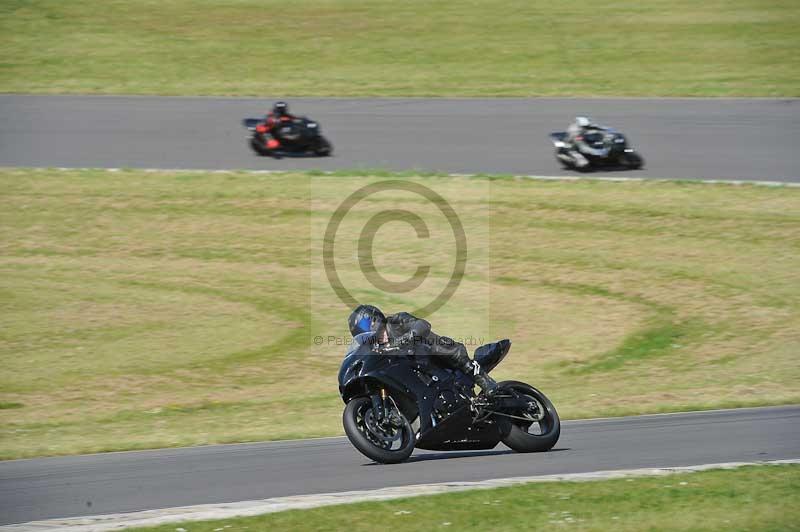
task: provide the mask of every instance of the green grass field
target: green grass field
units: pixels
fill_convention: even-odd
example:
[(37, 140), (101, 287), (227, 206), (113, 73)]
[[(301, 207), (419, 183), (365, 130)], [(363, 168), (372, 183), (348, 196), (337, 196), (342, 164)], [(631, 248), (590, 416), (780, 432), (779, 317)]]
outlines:
[(800, 96), (800, 3), (794, 0), (652, 0), (645, 2), (610, 0), (555, 2), (540, 0), (429, 1), (297, 0), (289, 3), (273, 0), (131, 0), (3, 0), (0, 4), (0, 92), (276, 96)]
[[(341, 434), (341, 405), (335, 381), (344, 346), (312, 342), (314, 335), (346, 335), (346, 310), (333, 295), (319, 265), (322, 228), (345, 194), (378, 178), (368, 176), (186, 172), (14, 170), (0, 170), (0, 365), (0, 458), (7, 458)], [(800, 402), (800, 188), (652, 182), (563, 182), (430, 176), (406, 179), (427, 185), (448, 199), (463, 221), (471, 247), (465, 278), (452, 300), (432, 317), (436, 331), (456, 337), (510, 337), (515, 345), (497, 375), (531, 382), (549, 395), (565, 418)], [(341, 276), (361, 299), (374, 302), (393, 312), (410, 309), (439, 290), (452, 265), (452, 249), (419, 239), (405, 223), (386, 224), (376, 239), (377, 271), (404, 280), (422, 258), (432, 265), (430, 281), (411, 294), (385, 294), (364, 284), (350, 248), (368, 217), (398, 202), (400, 191), (362, 203), (346, 220), (339, 260)]]
[(781, 531), (800, 530), (800, 465), (750, 467), (732, 471), (720, 470), (664, 477), (585, 482), (566, 482), (522, 485), (517, 487), (473, 491), (380, 502), (363, 503), (275, 513), (256, 517), (164, 525), (159, 527), (131, 529), (131, 532), (172, 532), (181, 528), (189, 532), (235, 531), (248, 530), (337, 531), (372, 532), (378, 522), (382, 528), (409, 531), (481, 531), (490, 530), (516, 532), (523, 530), (639, 531), (646, 530), (693, 531), (702, 530), (751, 531)]

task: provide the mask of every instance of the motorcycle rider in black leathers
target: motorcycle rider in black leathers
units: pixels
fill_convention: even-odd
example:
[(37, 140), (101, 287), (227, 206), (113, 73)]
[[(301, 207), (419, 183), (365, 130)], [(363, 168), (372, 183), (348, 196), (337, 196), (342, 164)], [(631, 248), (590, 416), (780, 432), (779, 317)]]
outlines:
[(281, 127), (294, 121), (297, 117), (289, 112), (289, 108), (287, 102), (279, 101), (274, 104), (271, 112), (266, 115), (263, 125), (264, 126), (263, 133), (267, 134), (272, 137), (268, 139), (267, 148), (272, 149), (277, 149), (280, 145), (281, 136), (279, 132)]
[(273, 128), (280, 126), (283, 123), (290, 122), (296, 119), (297, 117), (289, 112), (289, 108), (287, 102), (279, 101), (273, 105), (271, 112), (266, 115), (265, 119), (265, 123), (271, 132)]
[(405, 312), (385, 316), (377, 307), (370, 305), (360, 305), (349, 316), (348, 323), (352, 336), (372, 331), (376, 333), (378, 343), (397, 346), (426, 344), (430, 349), (430, 353), (437, 356), (438, 361), (447, 367), (460, 370), (471, 378), (487, 395), (491, 395), (497, 388), (497, 383), (474, 361), (469, 358), (466, 347), (462, 344), (444, 336), (440, 336), (432, 332), (430, 323)]

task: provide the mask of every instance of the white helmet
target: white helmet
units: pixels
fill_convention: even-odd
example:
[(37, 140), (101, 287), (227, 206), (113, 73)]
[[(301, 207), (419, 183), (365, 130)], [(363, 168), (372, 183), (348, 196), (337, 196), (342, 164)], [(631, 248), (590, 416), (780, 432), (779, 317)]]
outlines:
[(591, 124), (591, 120), (587, 117), (583, 116), (579, 116), (575, 118), (575, 124), (578, 126), (582, 128), (586, 128), (590, 126)]

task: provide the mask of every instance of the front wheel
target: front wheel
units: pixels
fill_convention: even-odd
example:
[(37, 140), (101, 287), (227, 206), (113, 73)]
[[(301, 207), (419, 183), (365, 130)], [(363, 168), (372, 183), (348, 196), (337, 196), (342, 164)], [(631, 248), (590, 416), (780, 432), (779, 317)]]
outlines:
[(272, 152), (264, 144), (264, 139), (259, 135), (254, 135), (249, 139), (249, 144), (253, 151), (262, 156), (271, 156)]
[(558, 441), (560, 434), (560, 420), (555, 408), (548, 398), (539, 390), (527, 384), (516, 381), (505, 381), (498, 384), (500, 392), (506, 391), (519, 396), (527, 400), (528, 407), (524, 409), (518, 409), (502, 412), (508, 415), (495, 415), (504, 436), (502, 442), (516, 452), (538, 452), (550, 450)]
[(363, 454), (376, 462), (388, 464), (401, 462), (407, 459), (413, 451), (415, 444), (414, 432), (411, 425), (402, 413), (394, 411), (396, 419), (393, 423), (387, 420), (378, 420), (374, 412), (371, 399), (367, 397), (360, 397), (352, 400), (346, 405), (343, 415), (343, 424), (346, 435), (354, 447)]

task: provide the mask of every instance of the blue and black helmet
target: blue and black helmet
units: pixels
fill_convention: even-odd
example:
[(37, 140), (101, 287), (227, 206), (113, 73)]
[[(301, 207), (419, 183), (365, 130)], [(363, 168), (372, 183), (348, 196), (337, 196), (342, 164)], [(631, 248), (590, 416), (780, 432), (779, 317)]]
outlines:
[(375, 331), (386, 324), (386, 317), (377, 307), (370, 305), (359, 305), (350, 315), (348, 319), (348, 324), (353, 337), (366, 332)]

